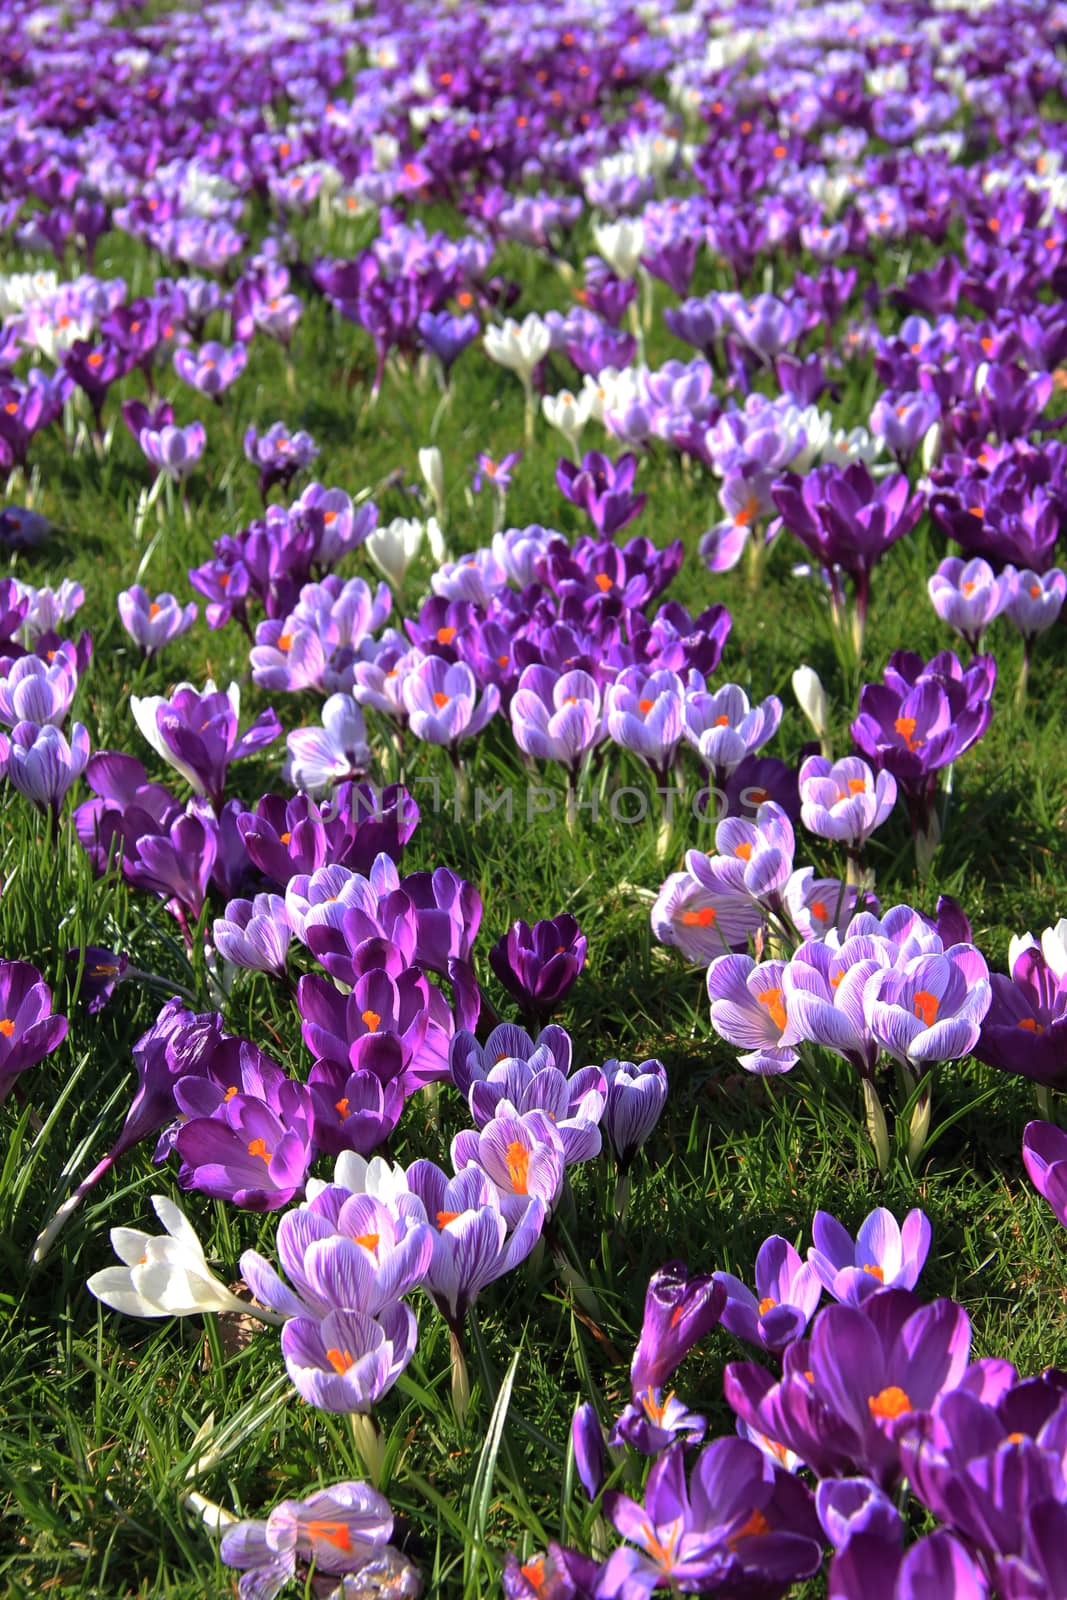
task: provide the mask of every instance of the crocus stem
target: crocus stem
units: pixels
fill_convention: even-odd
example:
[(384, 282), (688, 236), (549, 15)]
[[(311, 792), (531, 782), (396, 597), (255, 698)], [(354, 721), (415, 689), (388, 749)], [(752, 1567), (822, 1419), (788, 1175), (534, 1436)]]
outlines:
[(1028, 682), (1033, 648), (1033, 639), (1027, 638), (1024, 642), (1023, 658), (1016, 686), (1014, 700), (1015, 709), (1020, 713), (1025, 710), (1027, 699)]
[(531, 380), (526, 380), (524, 384), (525, 396), (525, 408), (524, 431), (525, 442), (528, 447), (533, 444), (537, 405), (537, 400)]
[(355, 1412), (351, 1414), (351, 1425), (354, 1442), (370, 1483), (375, 1489), (380, 1485), (384, 1463), (384, 1445), (381, 1433), (373, 1418), (368, 1414)]
[(114, 1151), (102, 1159), (57, 1210), (51, 1220), (38, 1236), (31, 1252), (31, 1265), (38, 1266), (44, 1261), (57, 1236), (87, 1194), (114, 1164)]
[(864, 1078), (863, 1086), (866, 1126), (875, 1152), (880, 1175), (884, 1177), (888, 1170), (890, 1154), (889, 1136), (884, 1111), (872, 1080)]
[(758, 527), (753, 527), (750, 531), (746, 546), (747, 581), (749, 592), (754, 593), (758, 592), (761, 583), (763, 566), (764, 543), (761, 531)]
[(450, 1325), (449, 1332), (451, 1368), (451, 1391), (453, 1408), (457, 1423), (461, 1428), (465, 1426), (469, 1408), (471, 1391), (469, 1373), (462, 1342), (460, 1328)]
[(1048, 1086), (1040, 1084), (1036, 1086), (1036, 1101), (1039, 1115), (1043, 1120), (1051, 1121), (1051, 1108), (1050, 1091)]
[(631, 1189), (631, 1179), (628, 1171), (620, 1171), (617, 1179), (614, 1198), (614, 1210), (616, 1219), (620, 1224), (625, 1221), (629, 1208)]

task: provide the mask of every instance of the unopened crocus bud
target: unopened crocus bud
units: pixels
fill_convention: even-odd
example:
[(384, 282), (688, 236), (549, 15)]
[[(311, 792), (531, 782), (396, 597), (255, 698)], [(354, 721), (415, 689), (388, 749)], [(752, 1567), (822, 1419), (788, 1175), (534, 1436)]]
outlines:
[(635, 1399), (649, 1389), (661, 1389), (688, 1352), (720, 1319), (726, 1300), (726, 1290), (706, 1274), (690, 1275), (685, 1262), (671, 1261), (652, 1275), (646, 1293), (642, 1328), (631, 1366), (631, 1384)]
[(430, 492), (437, 517), (443, 522), (445, 518), (444, 483), (443, 461), (440, 449), (435, 446), (421, 448), (418, 453), (418, 459), (420, 470)]
[(557, 1008), (573, 986), (584, 965), (587, 943), (574, 916), (564, 914), (556, 918), (537, 922), (532, 928), (522, 920), (516, 921), (506, 935), (489, 952), (490, 964), (496, 977), (529, 1015), (545, 1019)]
[(587, 1402), (577, 1407), (572, 1424), (572, 1443), (577, 1471), (581, 1482), (590, 1500), (595, 1500), (603, 1484), (605, 1475), (606, 1456), (603, 1433), (594, 1407)]
[(792, 685), (797, 702), (820, 740), (826, 738), (828, 707), (827, 697), (819, 676), (812, 668), (803, 663), (792, 675)]
[(652, 1058), (639, 1064), (613, 1059), (604, 1063), (603, 1070), (608, 1087), (602, 1126), (620, 1168), (627, 1169), (658, 1123), (667, 1095), (667, 1075), (662, 1063)]

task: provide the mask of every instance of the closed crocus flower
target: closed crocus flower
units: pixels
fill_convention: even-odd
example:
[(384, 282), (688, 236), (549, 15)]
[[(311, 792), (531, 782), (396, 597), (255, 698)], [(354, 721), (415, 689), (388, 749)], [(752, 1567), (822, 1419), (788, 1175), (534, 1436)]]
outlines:
[(419, 553), (428, 531), (427, 525), (415, 519), (396, 518), (387, 524), (378, 527), (368, 535), (364, 545), (370, 558), (389, 581), (398, 587), (402, 585), (409, 566)]
[(598, 252), (616, 274), (623, 279), (630, 279), (635, 276), (645, 245), (645, 230), (641, 221), (624, 218), (614, 222), (594, 225), (594, 238)]
[(267, 972), (279, 976), (285, 976), (287, 951), (292, 935), (285, 910), (285, 901), (276, 895), (260, 893), (253, 900), (241, 899), (231, 900), (226, 906), (224, 916), (215, 920), (213, 926), (213, 940), (218, 953), (233, 965), (250, 970)]
[(1027, 1124), (1023, 1136), (1023, 1160), (1028, 1174), (1037, 1191), (1047, 1200), (1061, 1224), (1067, 1228), (1067, 1132), (1051, 1123), (1035, 1120)]
[(173, 361), (175, 370), (181, 379), (207, 396), (217, 399), (242, 373), (247, 363), (247, 353), (244, 345), (238, 341), (228, 349), (216, 340), (206, 342), (198, 351), (180, 349), (175, 351)]
[(1010, 591), (1005, 609), (1005, 613), (1022, 636), (1029, 641), (1052, 626), (1060, 616), (1067, 593), (1067, 577), (1062, 570), (1055, 568), (1042, 574), (1026, 569), (1017, 570), (1006, 566), (1001, 577), (1009, 581)]
[(189, 683), (179, 684), (169, 698), (131, 696), (131, 708), (137, 727), (155, 751), (188, 781), (196, 793), (206, 796), (217, 813), (221, 808), (228, 766), (232, 761), (243, 758), (273, 741), (282, 730), (273, 709), (266, 711), (239, 737), (240, 686), (233, 682), (226, 693), (219, 693), (210, 680), (201, 694)]
[(662, 1063), (654, 1058), (637, 1064), (613, 1058), (604, 1063), (603, 1071), (608, 1088), (601, 1125), (620, 1169), (627, 1170), (659, 1121), (666, 1100), (668, 1087), (667, 1075)]
[(0, 1103), (8, 1096), (17, 1075), (36, 1064), (56, 1049), (66, 1036), (68, 1029), (67, 1017), (52, 1014), (52, 993), (36, 968), (28, 962), (17, 961), (0, 961)]
[(792, 687), (799, 706), (820, 740), (824, 738), (827, 730), (828, 708), (826, 692), (817, 673), (805, 664), (795, 670), (792, 676)]
[(640, 668), (625, 668), (605, 692), (605, 717), (608, 734), (617, 744), (638, 754), (664, 781), (683, 734), (685, 685), (675, 672), (662, 670), (646, 673)]
[(489, 952), (490, 965), (498, 979), (526, 1012), (536, 1018), (547, 1018), (569, 993), (584, 965), (587, 943), (574, 916), (564, 914), (556, 918), (537, 922), (532, 927), (523, 920), (515, 921), (506, 936), (495, 944)]
[(145, 456), (158, 473), (162, 473), (176, 482), (181, 482), (190, 474), (202, 455), (206, 446), (206, 433), (202, 423), (195, 421), (183, 427), (166, 425), (159, 429), (142, 428), (138, 436), (138, 441)]
[(602, 736), (600, 688), (588, 672), (577, 670), (557, 674), (549, 667), (536, 664), (524, 668), (510, 706), (513, 733), (520, 749), (538, 759), (559, 761), (571, 774), (576, 774), (586, 753)]
[(423, 658), (415, 669), (404, 678), (401, 693), (411, 729), (417, 738), (455, 750), (460, 742), (479, 733), (499, 708), (500, 696), (496, 685), (487, 685), (479, 701), (476, 681), (469, 667), (462, 663), (450, 664), (439, 656)]
[(491, 326), (486, 329), (484, 340), (486, 352), (494, 362), (517, 373), (527, 386), (534, 370), (547, 354), (551, 345), (551, 334), (546, 324), (536, 314), (530, 313), (521, 324), (510, 318), (506, 319), (501, 327)]
[(190, 602), (183, 607), (173, 594), (165, 592), (153, 599), (141, 585), (134, 585), (130, 589), (119, 593), (117, 602), (120, 618), (126, 631), (148, 656), (154, 655), (167, 643), (188, 631), (198, 616), (197, 602)]
[(51, 661), (42, 660), (37, 655), (27, 655), (13, 661), (4, 661), (0, 667), (0, 722), (12, 727), (21, 722), (60, 726), (68, 713), (78, 685), (79, 673), (74, 647), (66, 642), (56, 650)]
[(876, 775), (860, 757), (847, 757), (834, 763), (821, 756), (812, 756), (803, 761), (800, 772), (801, 816), (804, 824), (814, 835), (846, 844), (850, 851), (857, 851), (891, 813), (897, 797), (897, 781), (885, 770)]
[(690, 1274), (685, 1262), (671, 1261), (652, 1275), (647, 1286), (641, 1332), (631, 1365), (631, 1387), (634, 1400), (647, 1391), (661, 1389), (694, 1345), (719, 1322), (726, 1298), (725, 1290), (706, 1274)]
[(43, 812), (58, 812), (68, 792), (87, 765), (91, 748), (88, 732), (79, 722), (72, 725), (69, 743), (60, 730), (50, 724), (40, 728), (29, 722), (18, 722), (9, 739), (0, 739), (0, 762), (9, 783)]
[(961, 635), (974, 652), (980, 651), (982, 637), (987, 627), (1011, 602), (1013, 591), (1012, 579), (1006, 574), (997, 577), (988, 563), (980, 558), (965, 561), (958, 557), (948, 557), (940, 563), (936, 573), (929, 579), (928, 588), (930, 599), (939, 618)]
[(124, 1265), (105, 1269), (93, 1275), (86, 1284), (92, 1294), (110, 1308), (131, 1316), (154, 1318), (230, 1312), (254, 1316), (265, 1322), (280, 1322), (282, 1318), (270, 1310), (238, 1298), (212, 1273), (197, 1235), (181, 1209), (168, 1197), (153, 1195), (152, 1205), (166, 1233), (157, 1237), (136, 1229), (119, 1227), (111, 1230), (111, 1244)]

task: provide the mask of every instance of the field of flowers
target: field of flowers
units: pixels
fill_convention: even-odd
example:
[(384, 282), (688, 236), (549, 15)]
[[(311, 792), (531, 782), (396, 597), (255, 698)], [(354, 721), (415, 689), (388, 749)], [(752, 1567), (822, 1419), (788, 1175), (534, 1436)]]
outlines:
[(0, 1593), (27, 1596), (641, 1599), (657, 1590), (753, 1600), (1067, 1600), (1067, 764), (1061, 535), (1067, 503), (1067, 6), (1060, 0), (835, 0), (803, 6), (643, 0), (7, 3), (0, 21), (0, 547), (0, 1507)]

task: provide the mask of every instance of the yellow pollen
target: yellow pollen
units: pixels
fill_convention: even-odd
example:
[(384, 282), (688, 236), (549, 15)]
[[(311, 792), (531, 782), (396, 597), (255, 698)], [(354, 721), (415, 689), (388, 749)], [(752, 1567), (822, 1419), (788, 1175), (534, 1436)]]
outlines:
[(312, 1520), (305, 1524), (305, 1531), (312, 1540), (321, 1540), (344, 1552), (351, 1552), (353, 1548), (350, 1529), (345, 1523), (325, 1520)]
[(759, 1304), (759, 1315), (764, 1316), (778, 1304), (772, 1297), (764, 1297)]
[(750, 842), (744, 841), (736, 847), (735, 852), (736, 857), (745, 861), (750, 861), (753, 852), (753, 848)]
[(326, 1351), (326, 1359), (339, 1375), (343, 1375), (354, 1365), (354, 1359), (350, 1351), (331, 1348)]
[(698, 910), (692, 910), (683, 912), (679, 920), (683, 926), (698, 926), (704, 928), (714, 925), (717, 913), (713, 907), (705, 907)]
[(335, 1110), (338, 1112), (340, 1121), (345, 1121), (348, 1115), (349, 1099), (347, 1096), (335, 1103)]
[(735, 1551), (738, 1544), (745, 1538), (764, 1535), (770, 1532), (770, 1523), (761, 1511), (755, 1509), (740, 1530), (731, 1538), (727, 1542), (730, 1549)]
[(876, 1395), (869, 1397), (868, 1404), (871, 1415), (876, 1418), (890, 1420), (909, 1412), (913, 1409), (910, 1399), (906, 1392), (898, 1386), (893, 1385), (883, 1389)]
[(937, 998), (927, 991), (916, 991), (913, 1000), (914, 1015), (921, 1020), (926, 1028), (931, 1027), (938, 1015), (939, 1002)]
[(607, 575), (603, 573), (596, 575), (594, 579), (595, 584), (603, 593), (612, 587), (612, 579)]
[(861, 778), (853, 778), (848, 780), (848, 794), (853, 795), (860, 793), (865, 792), (866, 786), (865, 780)]
[(226, 1090), (224, 1096), (224, 1102), (229, 1103), (232, 1099), (239, 1092), (238, 1085), (231, 1085)]
[(292, 837), (291, 832), (287, 830), (280, 835), (280, 843), (287, 845), (290, 843)]
[(441, 709), (449, 704), (449, 696), (442, 692), (435, 692), (432, 697), (434, 704), (437, 709)]
[(444, 645), (450, 645), (456, 636), (457, 628), (445, 626), (439, 629), (436, 636), (438, 642)]
[(447, 1225), (458, 1218), (461, 1214), (460, 1212), (441, 1210), (436, 1213), (436, 1220), (439, 1230), (443, 1230)]
[(1034, 1018), (1027, 1017), (1020, 1020), (1017, 1025), (1020, 1029), (1036, 1034), (1043, 1034), (1046, 1028)]
[(271, 1154), (267, 1149), (265, 1141), (260, 1137), (249, 1142), (247, 1148), (249, 1155), (262, 1159), (266, 1165), (270, 1166)]
[(381, 1018), (379, 1014), (371, 1009), (366, 1009), (361, 1014), (361, 1019), (369, 1031), (373, 1032), (377, 1030), (381, 1022)]
[(287, 653), (291, 648), (293, 641), (293, 635), (284, 633), (278, 637), (277, 645), (280, 651)]
[(14, 1022), (9, 1018), (5, 1018), (0, 1021), (0, 1034), (7, 1038), (11, 1037), (15, 1030)]
[(375, 1232), (371, 1232), (362, 1235), (354, 1236), (354, 1242), (363, 1246), (372, 1252), (377, 1249), (380, 1237), (379, 1233)]
[(910, 751), (914, 751), (924, 743), (923, 739), (916, 739), (914, 735), (917, 724), (917, 719), (910, 717), (900, 717), (895, 719), (894, 726), (896, 732), (904, 741)]
[(787, 1022), (787, 1017), (781, 988), (771, 988), (756, 995), (757, 1003), (766, 1009), (775, 1023), (779, 1030), (784, 1030)]
[(654, 707), (655, 702), (650, 699), (641, 699), (638, 704), (638, 708), (642, 715), (646, 716)]
[(149, 607), (149, 618), (152, 619), (156, 618), (163, 611), (161, 605), (156, 602), (152, 602)]
[(865, 1264), (862, 1269), (864, 1272), (873, 1277), (880, 1283), (884, 1283), (884, 1272), (881, 1266), (874, 1264)]
[(509, 1177), (516, 1194), (528, 1194), (528, 1176), (530, 1153), (522, 1143), (516, 1140), (508, 1144), (506, 1151), (506, 1164)]

